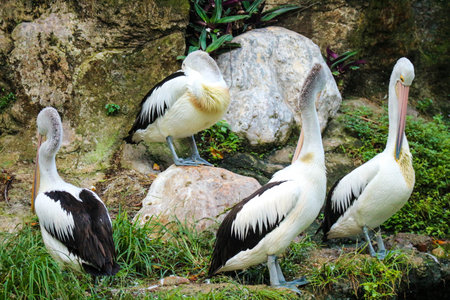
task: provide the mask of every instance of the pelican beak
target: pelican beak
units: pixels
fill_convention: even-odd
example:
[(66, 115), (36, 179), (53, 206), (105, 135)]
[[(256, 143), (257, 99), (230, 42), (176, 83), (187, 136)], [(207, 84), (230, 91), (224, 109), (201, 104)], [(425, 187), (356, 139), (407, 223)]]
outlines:
[(397, 94), (399, 101), (398, 100), (399, 106), (399, 119), (397, 135), (396, 143), (395, 156), (398, 161), (400, 155), (403, 139), (405, 128), (406, 118), (407, 106), (409, 90), (409, 86), (402, 85), (401, 81), (397, 82)]
[(293, 156), (292, 163), (294, 163), (298, 158), (302, 148), (304, 139), (304, 133), (303, 128), (302, 128), (298, 142), (295, 152)]
[(37, 137), (38, 139), (37, 151), (36, 155), (35, 164), (35, 168), (33, 181), (32, 192), (31, 205), (31, 209), (34, 214), (35, 211), (34, 204), (38, 191), (40, 182), (39, 163), (39, 149), (41, 145), (42, 141), (42, 137), (43, 136), (38, 133)]

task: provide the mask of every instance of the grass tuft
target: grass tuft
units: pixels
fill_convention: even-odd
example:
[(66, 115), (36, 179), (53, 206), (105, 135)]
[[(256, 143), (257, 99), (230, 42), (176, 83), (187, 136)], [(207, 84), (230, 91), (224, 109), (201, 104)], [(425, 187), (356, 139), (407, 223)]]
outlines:
[(397, 296), (396, 292), (403, 281), (407, 276), (412, 266), (410, 262), (410, 257), (397, 251), (390, 251), (384, 260), (380, 260), (366, 255), (362, 255), (358, 251), (344, 254), (343, 254), (333, 261), (325, 263), (320, 266), (312, 268), (310, 275), (308, 278), (316, 291), (335, 290), (349, 285), (353, 290), (354, 296), (358, 298), (370, 299), (391, 298)]

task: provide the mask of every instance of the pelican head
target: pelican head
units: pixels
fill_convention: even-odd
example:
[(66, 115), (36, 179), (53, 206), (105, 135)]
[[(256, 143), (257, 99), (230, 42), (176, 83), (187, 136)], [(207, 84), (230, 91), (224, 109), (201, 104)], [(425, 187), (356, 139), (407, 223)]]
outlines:
[(317, 98), (318, 93), (322, 90), (325, 84), (325, 78), (323, 75), (322, 66), (317, 62), (313, 67), (305, 80), (304, 84), (302, 88), (300, 97), (297, 104), (299, 109), (301, 110), (302, 114), (306, 112), (310, 107), (314, 107), (315, 102)]
[(395, 90), (395, 96), (396, 104), (398, 115), (397, 133), (396, 140), (395, 155), (396, 159), (399, 159), (400, 154), (403, 141), (406, 119), (407, 104), (408, 100), (409, 89), (415, 76), (414, 71), (414, 66), (408, 59), (403, 57), (399, 59), (394, 67), (391, 77), (391, 84), (394, 84)]
[[(315, 111), (315, 102), (319, 93), (321, 92), (325, 85), (326, 81), (321, 64), (316, 63), (311, 70), (306, 78), (301, 91), (300, 97), (297, 103), (297, 109), (301, 110), (302, 118), (310, 118), (311, 112)], [(303, 146), (304, 139), (304, 135), (303, 124), (297, 146), (295, 152), (293, 156), (292, 163), (296, 161), (300, 153)]]
[(197, 50), (187, 55), (182, 64), (182, 70), (189, 75), (193, 71), (197, 72), (202, 74), (203, 78), (209, 81), (219, 81), (223, 80), (220, 70), (215, 61), (211, 58), (207, 52), (201, 50)]
[[(40, 181), (39, 162), (40, 152), (43, 150), (42, 154), (47, 155), (52, 155), (54, 156), (59, 149), (61, 144), (62, 136), (62, 125), (60, 117), (58, 113), (55, 109), (51, 107), (47, 107), (42, 110), (38, 115), (37, 120), (37, 150), (35, 162), (35, 167), (32, 191), (31, 208), (34, 213), (34, 202), (37, 195), (38, 190)], [(41, 144), (44, 136), (46, 136), (48, 140), (46, 143), (46, 147), (41, 150)]]

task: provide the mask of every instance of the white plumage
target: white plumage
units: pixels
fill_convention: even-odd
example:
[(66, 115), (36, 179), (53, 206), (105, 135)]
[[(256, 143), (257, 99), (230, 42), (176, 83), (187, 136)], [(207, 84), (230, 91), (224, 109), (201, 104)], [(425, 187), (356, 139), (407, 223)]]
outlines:
[[(412, 158), (404, 131), (409, 87), (414, 79), (414, 67), (407, 58), (400, 58), (394, 68), (389, 83), (389, 133), (385, 150), (341, 179), (334, 189), (330, 191), (329, 200), (326, 205), (324, 222), (322, 226), (324, 230), (325, 238), (336, 238), (347, 237), (363, 233), (368, 242), (371, 255), (375, 254), (368, 235), (368, 229), (373, 229), (382, 224), (403, 206), (411, 195), (414, 184), (414, 171), (412, 165)], [(379, 257), (384, 258), (385, 251), (380, 232), (378, 232)]]
[(311, 71), (304, 84), (299, 105), (302, 115), (302, 129), (293, 164), (277, 172), (268, 183), (235, 206), (225, 218), (218, 231), (213, 255), (209, 272), (210, 276), (220, 272), (242, 269), (267, 261), (270, 275), (270, 281), (272, 286), (285, 286), (298, 291), (294, 286), (305, 283), (304, 279), (286, 282), (279, 265), (276, 256), (284, 252), (294, 238), (311, 224), (319, 213), (324, 201), (326, 190), (326, 179), (323, 149), (318, 118), (315, 108), (316, 95), (321, 91), (324, 85), (324, 79), (320, 65), (316, 64)]
[[(296, 196), (301, 193), (299, 183), (288, 178), (285, 182), (268, 190), (261, 195), (254, 198), (254, 200), (248, 202), (236, 216), (232, 226), (232, 232), (243, 241), (248, 232), (249, 228), (259, 228), (261, 234), (263, 227), (273, 226), (279, 220), (283, 219), (293, 208), (298, 200)], [(273, 178), (270, 182), (274, 182)], [(266, 209), (270, 207), (272, 209)]]
[[(107, 209), (99, 197), (93, 192), (87, 189), (80, 188), (65, 182), (58, 174), (55, 162), (55, 156), (60, 147), (62, 139), (62, 125), (58, 112), (53, 108), (45, 108), (38, 114), (37, 123), (39, 137), (36, 164), (38, 178), (34, 180), (33, 191), (32, 208), (34, 208), (39, 220), (43, 241), (52, 257), (63, 266), (67, 266), (79, 271), (83, 270), (94, 276), (105, 275), (115, 275), (120, 268), (115, 261), (115, 250), (112, 235), (112, 224)], [(47, 136), (47, 141), (40, 145), (42, 135)], [(36, 185), (39, 191), (35, 198)]]
[[(131, 130), (125, 140), (130, 143), (134, 143), (142, 141), (149, 142), (162, 142), (167, 141), (173, 156), (175, 165), (184, 165), (211, 164), (200, 158), (194, 141), (193, 134), (210, 127), (222, 118), (228, 107), (230, 100), (228, 88), (216, 63), (205, 51), (195, 51), (188, 55), (184, 61), (181, 70), (172, 74), (152, 88), (142, 101), (141, 109)], [(172, 139), (191, 137), (192, 158), (182, 159), (176, 155)]]

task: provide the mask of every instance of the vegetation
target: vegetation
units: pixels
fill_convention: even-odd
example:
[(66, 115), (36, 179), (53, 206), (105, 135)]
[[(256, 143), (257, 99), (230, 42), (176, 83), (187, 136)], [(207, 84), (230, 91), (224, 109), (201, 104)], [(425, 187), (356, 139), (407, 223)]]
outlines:
[(347, 51), (340, 55), (332, 50), (327, 46), (325, 60), (333, 75), (336, 81), (338, 87), (341, 93), (343, 93), (346, 84), (345, 79), (349, 71), (354, 70), (359, 70), (360, 66), (366, 63), (366, 60), (361, 59), (357, 60), (353, 60), (358, 51)]
[[(204, 290), (193, 292), (182, 287), (158, 290), (150, 292), (146, 288), (155, 284), (156, 280), (171, 275), (181, 276), (201, 284), (205, 279), (215, 235), (210, 231), (198, 232), (192, 227), (176, 222), (164, 225), (152, 218), (143, 228), (128, 219), (127, 213), (119, 213), (113, 222), (115, 242), (121, 269), (116, 276), (103, 278), (94, 286), (89, 275), (68, 270), (62, 270), (47, 252), (42, 241), (38, 226), (26, 224), (16, 234), (0, 233), (0, 297), (6, 299), (77, 299), (86, 298), (95, 299), (104, 298), (131, 299), (137, 296), (153, 298), (238, 299), (295, 299), (296, 295), (289, 291), (247, 286), (242, 285), (268, 284), (268, 272), (264, 265), (257, 266), (230, 276), (220, 275), (212, 278), (212, 282), (221, 284), (219, 288), (211, 288), (204, 284)], [(297, 277), (306, 271), (311, 282), (306, 291), (324, 291), (340, 281), (348, 281), (353, 288), (355, 296), (363, 296), (370, 299), (382, 296), (394, 296), (396, 287), (411, 267), (405, 254), (391, 253), (383, 262), (358, 253), (343, 254), (338, 259), (316, 266), (308, 259), (311, 253), (317, 252), (319, 246), (307, 236), (300, 242), (294, 242), (288, 250), (285, 258), (281, 260), (281, 265), (288, 279)]]
[[(190, 22), (187, 34), (188, 53), (201, 49), (209, 53), (219, 53), (234, 48), (239, 47), (239, 44), (231, 43), (233, 36), (237, 35), (253, 28), (264, 27), (280, 15), (293, 10), (301, 8), (296, 5), (284, 5), (268, 10), (264, 11), (265, 4), (264, 0), (196, 0), (191, 0), (191, 4)], [(184, 58), (183, 55), (178, 58)]]
[(344, 74), (350, 70), (356, 70), (360, 68), (359, 65), (365, 64), (367, 62), (364, 60), (351, 60), (359, 51), (348, 51), (340, 55), (333, 51), (327, 46), (326, 53), (327, 53), (326, 58), (326, 62), (331, 71), (334, 76), (338, 76)]
[[(414, 190), (406, 205), (382, 226), (386, 229), (397, 232), (412, 232), (426, 234), (438, 237), (444, 237), (450, 235), (450, 198), (449, 189), (450, 141), (449, 124), (443, 120), (442, 115), (437, 115), (430, 122), (420, 118), (414, 119), (408, 116), (406, 126), (406, 133), (412, 154), (416, 180)], [(352, 158), (360, 159), (362, 164), (384, 150), (387, 138), (388, 126), (388, 116), (387, 112), (381, 116), (376, 116), (369, 108), (362, 108), (355, 110), (344, 110), (345, 116), (343, 120), (346, 128), (361, 141), (360, 145), (344, 150)]]
[(370, 299), (391, 298), (397, 295), (396, 291), (404, 278), (408, 273), (412, 266), (407, 255), (390, 251), (384, 260), (380, 260), (366, 256), (361, 256), (356, 252), (343, 254), (334, 261), (326, 263), (317, 268), (313, 268), (309, 279), (317, 291), (335, 287), (339, 284), (348, 283), (353, 290), (353, 294), (358, 298)]
[(15, 94), (11, 92), (6, 92), (2, 87), (0, 94), (0, 113), (8, 107), (12, 103), (16, 100), (16, 98)]
[[(120, 211), (113, 223), (115, 241), (121, 270), (113, 277), (105, 277), (93, 286), (91, 276), (69, 270), (62, 270), (46, 251), (38, 227), (35, 223), (26, 224), (16, 233), (0, 233), (0, 298), (9, 299), (98, 299), (106, 298), (125, 299), (141, 298), (210, 299), (295, 299), (296, 295), (290, 291), (252, 286), (259, 284), (268, 284), (269, 275), (265, 265), (261, 265), (233, 274), (214, 276), (211, 281), (214, 286), (204, 284), (197, 290), (182, 286), (150, 291), (148, 287), (156, 284), (156, 281), (171, 274), (188, 278), (191, 282), (204, 283), (214, 241), (214, 235), (211, 231), (197, 232), (192, 226), (187, 226), (177, 221), (164, 226), (153, 218), (142, 228), (128, 218), (127, 214)], [(356, 251), (344, 254), (319, 265), (309, 257), (319, 251), (319, 245), (307, 236), (300, 242), (293, 242), (280, 263), (288, 280), (306, 274), (311, 284), (302, 289), (307, 293), (322, 293), (340, 283), (344, 282), (352, 287), (354, 296), (370, 299), (395, 296), (396, 287), (405, 279), (411, 266), (407, 255), (392, 251), (383, 262)]]
[(112, 103), (110, 103), (105, 105), (106, 114), (109, 116), (115, 115), (118, 114), (121, 108), (120, 105)]
[[(199, 233), (193, 228), (178, 222), (163, 225), (156, 220), (151, 220), (142, 227), (131, 221), (125, 213), (119, 213), (113, 223), (115, 244), (121, 269), (114, 277), (105, 277), (93, 286), (91, 277), (83, 273), (78, 273), (71, 270), (61, 270), (45, 249), (38, 226), (25, 225), (16, 234), (0, 233), (0, 298), (7, 299), (66, 299), (105, 298), (132, 299), (137, 295), (145, 297), (147, 287), (153, 285), (155, 281), (170, 275), (182, 276), (193, 281), (204, 282), (214, 241), (214, 233), (207, 231)], [(280, 290), (265, 289), (255, 290), (240, 285), (240, 283), (224, 275), (214, 281), (228, 284), (219, 290), (206, 290), (194, 294), (196, 299), (238, 299), (246, 295), (254, 299), (286, 299), (293, 298), (292, 293)], [(190, 293), (177, 289), (166, 291), (158, 291), (151, 293), (146, 297), (165, 298), (186, 298)], [(264, 283), (257, 281), (252, 284)]]
[(425, 113), (430, 112), (428, 111), (432, 108), (433, 100), (429, 98), (424, 98), (423, 100), (419, 100), (416, 106), (416, 107), (420, 112)]
[(197, 141), (199, 148), (200, 154), (208, 159), (215, 161), (223, 159), (225, 155), (235, 153), (240, 149), (242, 141), (231, 129), (230, 125), (226, 121), (222, 120), (217, 123), (211, 127), (201, 132), (197, 136)]

